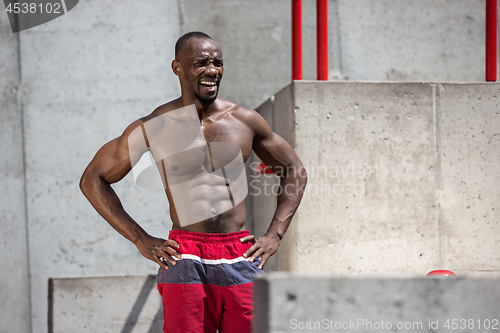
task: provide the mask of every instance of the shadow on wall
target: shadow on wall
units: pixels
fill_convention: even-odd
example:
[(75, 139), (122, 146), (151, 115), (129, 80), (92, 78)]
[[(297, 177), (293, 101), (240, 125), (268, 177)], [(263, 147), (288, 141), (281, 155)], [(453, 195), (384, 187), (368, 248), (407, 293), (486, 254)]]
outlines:
[(163, 321), (161, 298), (156, 287), (156, 276), (152, 275), (145, 276), (112, 276), (90, 277), (54, 278), (49, 279), (49, 315), (48, 322), (49, 332), (79, 333), (92, 332), (113, 332), (128, 333), (140, 331), (149, 333), (162, 331)]

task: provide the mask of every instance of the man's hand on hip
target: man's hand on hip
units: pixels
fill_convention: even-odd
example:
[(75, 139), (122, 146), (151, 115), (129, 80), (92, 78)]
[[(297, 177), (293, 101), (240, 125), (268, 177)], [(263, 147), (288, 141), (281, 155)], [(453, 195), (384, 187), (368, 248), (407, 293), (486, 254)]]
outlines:
[(175, 249), (179, 249), (179, 245), (176, 241), (172, 240), (167, 240), (150, 236), (145, 236), (147, 237), (142, 238), (137, 241), (136, 246), (143, 256), (155, 262), (164, 269), (168, 269), (167, 262), (173, 265), (177, 264), (176, 263), (175, 259), (171, 257), (174, 256), (179, 259), (181, 259), (181, 254)]
[(240, 239), (241, 243), (252, 242), (253, 244), (242, 256), (246, 258), (250, 257), (248, 262), (254, 262), (261, 255), (261, 262), (258, 269), (262, 269), (267, 261), (277, 250), (281, 241), (278, 235), (266, 234), (256, 239), (254, 235), (250, 235)]

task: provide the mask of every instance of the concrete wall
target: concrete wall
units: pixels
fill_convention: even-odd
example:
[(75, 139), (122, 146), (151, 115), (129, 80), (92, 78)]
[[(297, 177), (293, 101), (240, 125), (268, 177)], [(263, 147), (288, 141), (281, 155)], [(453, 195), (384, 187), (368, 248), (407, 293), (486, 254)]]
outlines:
[[(424, 274), (434, 269), (450, 269), (461, 275), (485, 274), (500, 276), (500, 258), (496, 235), (500, 232), (497, 182), (500, 177), (499, 104), (500, 84), (369, 83), (295, 82), (257, 109), (265, 115), (272, 114), (272, 129), (288, 139), (306, 166), (309, 178), (307, 189), (295, 219), (290, 228), (293, 246), (278, 250), (275, 260), (295, 263), (286, 267), (270, 266), (269, 269), (314, 273), (359, 274)], [(258, 224), (268, 225), (276, 205), (263, 194), (254, 198), (255, 229), (260, 231)], [(260, 188), (267, 179), (260, 175)]]
[(389, 0), (376, 1), (368, 0), (353, 1), (345, 0), (338, 0), (338, 8), (340, 20), (341, 57), (342, 61), (341, 72), (351, 80), (394, 81), (463, 81), (467, 82), (484, 81), (485, 37), (485, 1), (477, 0), (452, 0), (434, 1), (430, 0), (416, 1), (405, 0), (401, 1)]
[(433, 278), (427, 277), (414, 278), (354, 278), (306, 276), (285, 274), (271, 274), (267, 278), (259, 277), (255, 283), (255, 299), (259, 305), (255, 310), (255, 330), (262, 333), (273, 332), (418, 332), (448, 332), (452, 330), (463, 332), (487, 332), (498, 331), (500, 307), (498, 300), (500, 296), (500, 279)]
[[(155, 265), (144, 260), (137, 250), (102, 221), (78, 191), (77, 184), (84, 167), (102, 144), (120, 134), (126, 125), (179, 94), (178, 82), (169, 69), (175, 41), (183, 32), (198, 29), (211, 34), (220, 43), (224, 53), (226, 71), (220, 96), (250, 107), (256, 107), (290, 81), (290, 1), (188, 0), (150, 1), (143, 3), (124, 1), (119, 3), (90, 0), (81, 0), (75, 8), (65, 15), (48, 23), (17, 34), (12, 34), (5, 14), (0, 15), (0, 80), (1, 130), (0, 185), (2, 193), (0, 220), (4, 232), (0, 236), (0, 261), (7, 269), (0, 273), (2, 295), (8, 298), (8, 306), (0, 306), (2, 315), (16, 320), (0, 320), (0, 331), (25, 332), (32, 319), (32, 332), (46, 332), (47, 304), (47, 278), (54, 276), (148, 273), (154, 272)], [(334, 79), (405, 80), (483, 80), (483, 0), (465, 1), (431, 2), (329, 0), (330, 77)], [(165, 235), (170, 226), (163, 194), (139, 189), (128, 178), (115, 187), (130, 214), (154, 235)], [(315, 5), (304, 1), (304, 79), (315, 79)], [(451, 259), (444, 256), (445, 249), (461, 250), (459, 241), (451, 237), (443, 246), (442, 262)], [(297, 257), (268, 264), (283, 269), (295, 269)], [(290, 229), (282, 249), (295, 246), (294, 229)], [(478, 256), (478, 269), (487, 269), (489, 260)], [(257, 233), (264, 232), (267, 226), (256, 225)], [(474, 168), (457, 162), (458, 168)], [(477, 203), (470, 198), (471, 208)]]
[(22, 117), (17, 101), (20, 80), (19, 76), (18, 37), (10, 31), (10, 25), (7, 19), (7, 15), (0, 15), (0, 38), (1, 42), (0, 53), (0, 183), (0, 224), (2, 232), (0, 238), (0, 294), (3, 300), (0, 304), (0, 332), (29, 332), (30, 326), (29, 315), (30, 311), (29, 300), (27, 231), (25, 204), (25, 193)]
[[(22, 98), (24, 121), (26, 168), (26, 194), (30, 252), (28, 266), (21, 246), (18, 254), (24, 258), (20, 261), (31, 273), (29, 285), (16, 281), (20, 293), (31, 289), (32, 321), (32, 332), (47, 332), (47, 282), (49, 277), (100, 274), (119, 274), (156, 273), (157, 265), (143, 258), (133, 245), (117, 233), (100, 218), (79, 191), (78, 182), (83, 170), (101, 145), (120, 134), (130, 122), (150, 112), (157, 106), (179, 95), (176, 77), (170, 74), (170, 61), (173, 57), (173, 46), (180, 33), (177, 1), (120, 2), (121, 10), (116, 10), (116, 5), (94, 1), (81, 1), (71, 12), (47, 24), (19, 33), (20, 45), (21, 83), (28, 88)], [(166, 237), (171, 226), (164, 193), (142, 190), (128, 177), (115, 187), (127, 210), (146, 230), (155, 235)], [(170, 26), (159, 19), (151, 19), (152, 13), (168, 13), (172, 13)], [(21, 235), (25, 227), (22, 222), (24, 209), (21, 204), (17, 217)], [(24, 321), (29, 323), (26, 308), (19, 307), (17, 311), (24, 312)], [(21, 156), (23, 151), (19, 145), (12, 151)], [(16, 327), (9, 332), (28, 332)], [(16, 135), (21, 135), (17, 125)], [(16, 220), (8, 220), (8, 226)], [(7, 321), (0, 320), (2, 326)]]

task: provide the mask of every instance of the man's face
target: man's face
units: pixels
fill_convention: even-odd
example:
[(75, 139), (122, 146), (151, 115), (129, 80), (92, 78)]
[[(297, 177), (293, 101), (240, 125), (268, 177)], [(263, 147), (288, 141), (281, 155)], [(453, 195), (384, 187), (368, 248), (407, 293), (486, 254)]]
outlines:
[(193, 93), (196, 98), (203, 103), (209, 104), (217, 98), (219, 88), (223, 73), (223, 64), (222, 53), (219, 46), (212, 39), (207, 39), (191, 38), (180, 54), (179, 61), (181, 65), (184, 75), (181, 75), (181, 83), (186, 88)]

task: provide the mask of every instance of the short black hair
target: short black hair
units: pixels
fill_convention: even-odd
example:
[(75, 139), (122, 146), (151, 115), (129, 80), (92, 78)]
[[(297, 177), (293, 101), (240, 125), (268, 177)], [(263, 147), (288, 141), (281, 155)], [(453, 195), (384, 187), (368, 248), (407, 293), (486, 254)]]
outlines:
[(178, 55), (181, 51), (186, 45), (190, 38), (199, 38), (203, 39), (204, 38), (208, 39), (212, 39), (208, 34), (198, 31), (193, 31), (185, 34), (180, 37), (177, 41), (175, 45), (175, 59), (178, 60)]

